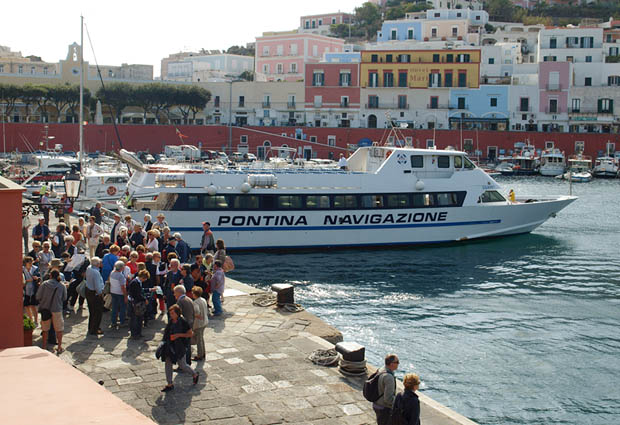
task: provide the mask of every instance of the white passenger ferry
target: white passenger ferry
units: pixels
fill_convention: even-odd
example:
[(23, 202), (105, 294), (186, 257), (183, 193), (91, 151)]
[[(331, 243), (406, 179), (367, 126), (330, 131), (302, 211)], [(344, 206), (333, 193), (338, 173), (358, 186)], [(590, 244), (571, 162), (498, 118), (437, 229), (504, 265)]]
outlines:
[(459, 151), (370, 146), (358, 148), (348, 159), (348, 170), (289, 168), (217, 170), (194, 170), (186, 172), (164, 172), (134, 163), (135, 170), (128, 184), (129, 198), (119, 202), (119, 211), (132, 214), (139, 221), (147, 211), (152, 215), (162, 212), (173, 231), (181, 232), (192, 248), (199, 248), (203, 221), (210, 221), (215, 237), (224, 239), (228, 249), (307, 248), (387, 245), (409, 245), (461, 241), (531, 232), (577, 198), (570, 196), (520, 197), (513, 201), (506, 199), (497, 183)]

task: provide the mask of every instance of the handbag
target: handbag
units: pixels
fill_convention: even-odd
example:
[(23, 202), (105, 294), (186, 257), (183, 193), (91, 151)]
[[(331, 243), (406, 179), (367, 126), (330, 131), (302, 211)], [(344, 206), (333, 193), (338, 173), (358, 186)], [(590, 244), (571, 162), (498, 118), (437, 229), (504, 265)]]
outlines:
[(86, 298), (86, 292), (85, 294), (86, 286), (86, 281), (84, 280), (81, 281), (76, 288), (76, 291), (80, 297), (85, 298)]
[(222, 266), (223, 270), (227, 273), (235, 269), (235, 266), (233, 261), (231, 257), (226, 255), (224, 263)]
[(104, 295), (104, 308), (109, 309), (111, 309), (112, 303), (112, 295), (109, 293), (108, 293)]
[(56, 287), (50, 300), (50, 306), (46, 308), (39, 309), (39, 313), (41, 314), (41, 321), (46, 321), (51, 319), (52, 318), (51, 305), (55, 296), (56, 290), (57, 292), (58, 287)]
[(111, 286), (109, 278), (105, 283), (104, 286), (103, 290), (103, 294), (108, 295), (111, 293)]

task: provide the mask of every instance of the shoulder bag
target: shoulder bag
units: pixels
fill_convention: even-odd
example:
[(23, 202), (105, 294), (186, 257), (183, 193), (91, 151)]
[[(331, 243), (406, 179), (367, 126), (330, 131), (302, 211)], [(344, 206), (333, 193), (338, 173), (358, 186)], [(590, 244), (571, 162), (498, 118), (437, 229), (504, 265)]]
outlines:
[(50, 320), (52, 316), (51, 308), (51, 304), (53, 301), (55, 296), (56, 290), (57, 292), (58, 287), (56, 287), (50, 300), (49, 306), (45, 308), (39, 309), (39, 313), (41, 314), (41, 321), (45, 321)]

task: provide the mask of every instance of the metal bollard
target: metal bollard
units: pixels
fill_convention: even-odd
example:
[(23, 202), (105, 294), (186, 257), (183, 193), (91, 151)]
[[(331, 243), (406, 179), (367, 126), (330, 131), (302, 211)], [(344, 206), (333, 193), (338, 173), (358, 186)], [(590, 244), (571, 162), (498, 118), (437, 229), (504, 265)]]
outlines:
[(278, 307), (282, 307), (286, 304), (294, 304), (294, 289), (293, 285), (287, 284), (272, 284), (271, 290), (277, 294), (277, 303)]

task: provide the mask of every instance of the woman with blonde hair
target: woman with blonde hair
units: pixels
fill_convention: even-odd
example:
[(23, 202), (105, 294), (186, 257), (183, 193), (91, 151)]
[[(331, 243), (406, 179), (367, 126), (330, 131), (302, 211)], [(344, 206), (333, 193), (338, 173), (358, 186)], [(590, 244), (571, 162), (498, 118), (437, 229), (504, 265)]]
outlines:
[(420, 406), (418, 397), (415, 391), (419, 390), (420, 380), (417, 374), (407, 373), (403, 379), (404, 391), (396, 395), (393, 405), (392, 412), (392, 424), (416, 425), (420, 425)]

